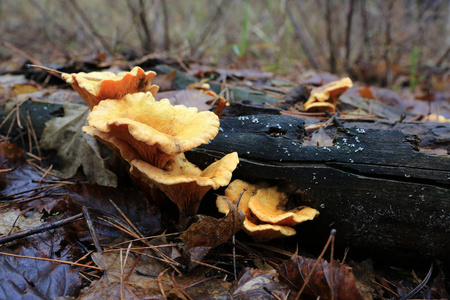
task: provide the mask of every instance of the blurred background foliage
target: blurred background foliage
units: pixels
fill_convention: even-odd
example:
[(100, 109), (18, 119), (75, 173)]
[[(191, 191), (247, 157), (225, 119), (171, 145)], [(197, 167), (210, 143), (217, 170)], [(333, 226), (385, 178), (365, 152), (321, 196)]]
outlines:
[[(107, 57), (133, 59), (151, 53), (173, 56), (209, 64), (219, 64), (231, 67), (257, 67), (282, 74), (302, 73), (307, 70), (328, 71), (340, 75), (349, 74), (352, 78), (370, 83), (390, 86), (416, 84), (430, 74), (448, 74), (450, 41), (450, 1), (444, 0), (215, 0), (180, 1), (176, 0), (79, 0), (63, 1), (41, 0), (0, 0), (0, 26), (2, 42), (11, 44), (46, 64), (60, 63), (103, 52)], [(17, 54), (7, 47), (0, 47), (0, 58), (2, 62), (12, 62)]]

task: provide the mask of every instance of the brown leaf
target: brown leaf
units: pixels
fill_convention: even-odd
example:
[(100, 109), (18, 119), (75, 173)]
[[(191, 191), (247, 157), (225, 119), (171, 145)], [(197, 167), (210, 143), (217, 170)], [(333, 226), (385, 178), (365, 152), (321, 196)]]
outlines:
[[(125, 215), (129, 218), (131, 222), (137, 226), (142, 233), (149, 235), (156, 234), (161, 228), (159, 211), (154, 207), (150, 206), (145, 198), (134, 189), (130, 188), (119, 189), (91, 184), (76, 184), (68, 187), (70, 203), (79, 207), (84, 206), (98, 210), (104, 213), (108, 213), (118, 215), (117, 210), (111, 201), (115, 203)], [(104, 239), (109, 236), (113, 239), (116, 230), (106, 226), (104, 231), (99, 230), (102, 228), (99, 224), (96, 227)]]
[(185, 243), (188, 248), (192, 248), (201, 246), (204, 247), (216, 247), (230, 240), (236, 232), (243, 228), (244, 216), (238, 209), (236, 205), (230, 203), (226, 197), (220, 197), (228, 204), (230, 211), (224, 218), (218, 219), (208, 216), (200, 216), (199, 221), (190, 226), (180, 237), (183, 242)]
[(159, 75), (157, 75), (153, 78), (152, 83), (158, 85), (159, 87), (159, 92), (162, 92), (172, 90), (172, 84), (174, 81), (176, 74), (177, 70), (175, 70), (170, 73)]
[(360, 89), (359, 88), (358, 93), (363, 97), (369, 99), (375, 99), (374, 94), (372, 92), (370, 87), (368, 86), (365, 87)]
[[(331, 266), (328, 262), (322, 259), (318, 263), (311, 276), (308, 284), (302, 293), (314, 299), (319, 297), (323, 300), (332, 299), (332, 290), (335, 300), (354, 300), (372, 299), (371, 294), (362, 294), (357, 284), (351, 268), (344, 265), (334, 260)], [(294, 256), (289, 260), (278, 266), (277, 268), (281, 281), (287, 283), (297, 290), (301, 289), (305, 280), (311, 272), (316, 260), (302, 257), (303, 256)]]
[(188, 107), (197, 107), (201, 111), (208, 111), (212, 106), (206, 102), (216, 99), (212, 96), (204, 93), (199, 90), (195, 89), (185, 89), (187, 90), (182, 90), (168, 98), (171, 101), (172, 105), (176, 105), (180, 104), (184, 105)]
[[(63, 264), (51, 261), (47, 261), (0, 255), (0, 276), (1, 280), (0, 299), (47, 299), (68, 298), (75, 297), (79, 292), (81, 288), (81, 277), (78, 269), (67, 264)], [(69, 242), (73, 237), (69, 236), (65, 229), (60, 228), (53, 231), (50, 231), (18, 240), (8, 245), (8, 250), (4, 249), (3, 251), (26, 256), (44, 258), (52, 258), (56, 260), (73, 261), (73, 257), (80, 257), (80, 247)]]
[(286, 299), (289, 290), (285, 284), (280, 282), (277, 275), (276, 270), (264, 271), (257, 269), (252, 269), (248, 268), (244, 270), (237, 283), (237, 286), (233, 294), (233, 299), (276, 299), (271, 295), (275, 295), (279, 297), (279, 299)]
[[(14, 198), (5, 196), (24, 192), (22, 191), (33, 189), (38, 184), (32, 180), (38, 181), (43, 176), (36, 168), (30, 164), (27, 163), (24, 152), (16, 145), (6, 141), (1, 143), (0, 144), (0, 168), (2, 171), (0, 174), (0, 196), (3, 200), (10, 199)], [(20, 194), (16, 197), (24, 196)]]
[[(136, 269), (149, 262), (141, 259), (139, 255), (133, 253), (125, 254), (126, 250), (121, 253), (119, 251), (100, 254), (96, 253), (91, 254), (93, 261), (100, 267), (106, 270), (104, 274), (100, 279), (89, 286), (88, 288), (84, 289), (78, 299), (165, 299), (161, 292), (157, 277), (140, 276), (134, 272), (135, 267)], [(171, 299), (186, 299), (182, 294), (175, 289), (171, 283), (170, 276), (166, 273), (161, 273), (162, 286), (167, 296)]]

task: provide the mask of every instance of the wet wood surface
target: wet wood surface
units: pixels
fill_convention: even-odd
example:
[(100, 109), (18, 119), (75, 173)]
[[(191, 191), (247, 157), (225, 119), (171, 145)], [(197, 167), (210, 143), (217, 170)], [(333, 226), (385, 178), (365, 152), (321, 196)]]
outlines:
[(229, 152), (238, 151), (240, 163), (233, 176), (253, 181), (264, 180), (289, 183), (300, 189), (309, 203), (320, 211), (320, 216), (308, 224), (300, 225), (298, 231), (307, 230), (310, 236), (320, 237), (328, 234), (331, 228), (337, 229), (339, 241), (344, 244), (380, 251), (404, 251), (448, 260), (450, 252), (450, 157), (433, 155), (418, 151), (419, 139), (414, 135), (406, 134), (398, 130), (365, 129), (358, 127), (337, 129), (333, 145), (326, 147), (302, 146), (303, 120), (293, 117), (274, 115), (250, 115), (223, 119), (219, 133), (213, 141), (189, 152), (187, 158), (202, 167)]

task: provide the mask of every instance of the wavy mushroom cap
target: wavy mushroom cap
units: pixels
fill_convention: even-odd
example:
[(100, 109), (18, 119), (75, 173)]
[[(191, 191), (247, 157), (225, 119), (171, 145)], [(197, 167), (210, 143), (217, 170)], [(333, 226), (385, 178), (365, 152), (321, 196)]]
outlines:
[(313, 112), (321, 112), (328, 111), (334, 113), (336, 109), (336, 106), (340, 96), (351, 87), (354, 86), (350, 78), (344, 78), (340, 80), (332, 82), (312, 90), (310, 98), (304, 103), (304, 107), (306, 111)]
[(258, 219), (265, 222), (277, 225), (288, 226), (294, 226), (304, 221), (311, 220), (320, 213), (317, 210), (309, 207), (303, 206), (287, 211), (284, 210), (285, 199), (287, 199), (287, 194), (277, 191), (277, 187), (268, 187), (270, 188), (259, 189), (254, 196), (251, 197), (248, 204), (249, 208)]
[(207, 142), (217, 135), (220, 123), (218, 117), (210, 111), (198, 112), (197, 108), (180, 105), (172, 106), (167, 98), (156, 102), (151, 93), (138, 93), (128, 95), (118, 100), (104, 100), (92, 110), (88, 118), (89, 125), (103, 132), (107, 132), (125, 141), (140, 154), (142, 160), (160, 169), (171, 157), (189, 150)]
[[(245, 218), (243, 225), (246, 232), (249, 235), (256, 241), (260, 242), (272, 240), (272, 239), (285, 237), (295, 235), (296, 233), (295, 229), (288, 226), (275, 225), (271, 224), (266, 224), (257, 219), (248, 206), (250, 199), (255, 195), (259, 188), (266, 186), (266, 184), (251, 184), (241, 180), (237, 179), (230, 183), (225, 191), (225, 196), (232, 204), (236, 204), (239, 200), (239, 210), (244, 214)], [(221, 213), (228, 214), (229, 208), (226, 202), (221, 197), (217, 197), (216, 205)]]
[(129, 72), (124, 72), (117, 74), (110, 72), (96, 72), (84, 73), (84, 72), (68, 74), (62, 74), (62, 78), (74, 88), (80, 95), (87, 104), (91, 110), (101, 101), (107, 99), (120, 99), (129, 94), (140, 92), (151, 92), (155, 96), (159, 88), (157, 85), (151, 85), (151, 82), (156, 73), (152, 71), (145, 72), (139, 67), (135, 67)]
[[(302, 207), (287, 211), (283, 210), (284, 202), (286, 195), (277, 191), (277, 187), (268, 187), (266, 183), (255, 184), (251, 184), (241, 180), (235, 180), (229, 184), (225, 192), (225, 196), (229, 199), (230, 203), (237, 204), (241, 193), (245, 190), (240, 199), (238, 209), (245, 215), (244, 230), (256, 241), (267, 241), (276, 238), (280, 238), (295, 235), (297, 230), (289, 226), (294, 226), (303, 221), (312, 219), (318, 214), (317, 210), (307, 207)], [(220, 212), (227, 214), (230, 210), (225, 202), (219, 196), (216, 201), (216, 205)]]
[(196, 166), (188, 161), (183, 154), (177, 155), (168, 161), (163, 170), (157, 168), (141, 160), (136, 159), (131, 162), (131, 173), (136, 176), (146, 181), (151, 185), (155, 185), (166, 194), (169, 199), (177, 205), (180, 211), (180, 217), (184, 218), (195, 215), (198, 210), (201, 201), (203, 197), (210, 188), (217, 189), (220, 187), (227, 185), (230, 181), (234, 170), (239, 162), (237, 153), (233, 152), (225, 156), (221, 159), (215, 162), (202, 171)]
[(250, 235), (255, 241), (259, 242), (263, 242), (278, 238), (281, 238), (296, 235), (296, 230), (291, 227), (271, 224), (266, 223), (260, 224), (253, 223), (253, 222), (246, 218), (244, 221), (244, 228), (248, 235)]
[[(239, 200), (238, 210), (239, 209), (246, 217), (249, 213), (248, 204), (250, 199), (256, 192), (260, 186), (260, 185), (251, 184), (240, 179), (236, 179), (231, 182), (228, 186), (225, 191), (225, 197), (229, 200), (231, 204), (235, 204), (235, 206)], [(217, 197), (216, 205), (220, 213), (228, 214), (229, 210), (229, 205), (219, 197)], [(239, 198), (242, 192), (241, 200)], [(242, 193), (244, 191), (246, 192)]]

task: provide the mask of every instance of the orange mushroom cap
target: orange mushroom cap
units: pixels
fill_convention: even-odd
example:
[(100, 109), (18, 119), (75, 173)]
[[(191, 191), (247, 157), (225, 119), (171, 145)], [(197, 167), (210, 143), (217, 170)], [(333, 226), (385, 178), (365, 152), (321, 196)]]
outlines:
[(220, 123), (218, 118), (213, 112), (198, 112), (197, 108), (180, 105), (172, 106), (167, 98), (156, 102), (151, 93), (135, 93), (118, 100), (104, 100), (92, 110), (88, 118), (89, 125), (100, 131), (108, 133), (128, 143), (140, 156), (142, 160), (158, 168), (162, 168), (172, 156), (182, 153), (209, 141), (217, 135)]
[(267, 187), (269, 188), (260, 189), (249, 199), (248, 207), (259, 220), (273, 224), (287, 226), (294, 226), (302, 222), (312, 219), (320, 213), (317, 210), (309, 207), (303, 206), (287, 211), (283, 210), (287, 196), (285, 193), (277, 191), (277, 187)]
[(202, 171), (196, 166), (188, 161), (183, 154), (177, 155), (168, 161), (163, 170), (138, 159), (132, 161), (130, 170), (132, 174), (146, 181), (151, 185), (155, 185), (166, 194), (169, 199), (177, 205), (180, 211), (180, 217), (184, 218), (195, 215), (198, 210), (201, 200), (208, 190), (212, 188), (216, 189), (229, 183), (233, 172), (239, 162), (237, 153), (233, 152), (225, 156), (221, 159), (215, 162)]
[(312, 90), (310, 98), (304, 103), (304, 107), (306, 111), (313, 112), (321, 112), (328, 111), (334, 113), (340, 96), (351, 87), (353, 86), (352, 82), (350, 78), (344, 78), (340, 80), (332, 82)]
[[(304, 207), (285, 212), (280, 207), (286, 197), (284, 193), (278, 192), (276, 187), (269, 187), (264, 183), (256, 184), (251, 184), (241, 180), (235, 180), (229, 184), (225, 191), (225, 195), (232, 203), (236, 204), (242, 191), (246, 189), (240, 199), (238, 209), (245, 214), (244, 229), (255, 241), (267, 241), (272, 239), (295, 235), (297, 231), (291, 227), (303, 221), (311, 219), (318, 214), (317, 210), (308, 207)], [(228, 213), (229, 209), (224, 201), (219, 196), (216, 201), (216, 205), (221, 213)], [(269, 202), (267, 205), (265, 201)]]
[(296, 230), (291, 227), (271, 224), (258, 224), (251, 222), (247, 217), (244, 221), (244, 228), (248, 235), (250, 235), (255, 241), (260, 242), (268, 241), (273, 239), (286, 237), (296, 235)]
[(157, 85), (151, 85), (151, 82), (156, 73), (152, 71), (145, 72), (139, 67), (135, 67), (129, 72), (124, 72), (117, 74), (110, 72), (98, 72), (84, 73), (84, 72), (68, 74), (62, 74), (62, 78), (74, 88), (80, 95), (87, 104), (91, 110), (101, 101), (107, 99), (120, 99), (126, 95), (139, 92), (151, 92), (155, 96), (159, 88)]

